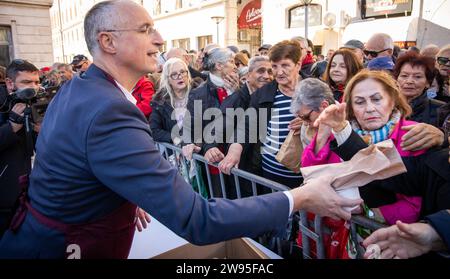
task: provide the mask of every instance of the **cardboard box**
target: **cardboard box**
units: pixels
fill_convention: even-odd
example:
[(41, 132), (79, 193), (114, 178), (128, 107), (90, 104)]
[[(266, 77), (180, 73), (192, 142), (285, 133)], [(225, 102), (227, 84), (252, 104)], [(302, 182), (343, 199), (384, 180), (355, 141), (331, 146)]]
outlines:
[(249, 239), (239, 238), (214, 244), (202, 246), (192, 245), (194, 244), (186, 244), (151, 258), (154, 259), (212, 259), (216, 258), (221, 259), (269, 259), (270, 257), (254, 245), (253, 245)]

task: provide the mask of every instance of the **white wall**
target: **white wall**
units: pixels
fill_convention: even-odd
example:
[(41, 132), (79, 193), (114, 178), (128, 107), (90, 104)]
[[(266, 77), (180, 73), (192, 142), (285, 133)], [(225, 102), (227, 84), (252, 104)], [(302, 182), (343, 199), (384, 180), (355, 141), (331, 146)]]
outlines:
[[(167, 41), (167, 47), (169, 50), (172, 46), (172, 40), (184, 38), (190, 38), (190, 49), (198, 49), (197, 42), (197, 37), (200, 36), (213, 35), (213, 42), (217, 42), (217, 37), (216, 24), (211, 18), (211, 16), (224, 16), (225, 8), (223, 3), (219, 3), (216, 5), (210, 6), (199, 9), (193, 9), (188, 12), (182, 13), (175, 13), (168, 15), (154, 17), (155, 26), (160, 32), (164, 40)], [(219, 25), (219, 41), (222, 46), (224, 44), (225, 36), (225, 19)]]

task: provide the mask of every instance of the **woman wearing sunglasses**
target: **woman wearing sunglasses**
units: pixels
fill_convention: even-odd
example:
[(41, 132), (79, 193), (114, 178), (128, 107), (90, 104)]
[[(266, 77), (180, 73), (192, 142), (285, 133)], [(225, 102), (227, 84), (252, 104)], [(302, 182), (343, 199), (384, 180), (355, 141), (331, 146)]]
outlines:
[(450, 88), (449, 84), (450, 74), (450, 45), (446, 45), (439, 51), (436, 57), (436, 68), (438, 69), (439, 73), (436, 78), (438, 85), (438, 90), (436, 99), (449, 103), (450, 101)]

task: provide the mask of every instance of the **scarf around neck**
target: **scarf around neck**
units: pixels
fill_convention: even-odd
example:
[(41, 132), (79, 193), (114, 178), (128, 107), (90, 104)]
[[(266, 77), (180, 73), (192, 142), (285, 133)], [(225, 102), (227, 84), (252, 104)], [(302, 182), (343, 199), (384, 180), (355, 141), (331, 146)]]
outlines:
[(394, 110), (391, 117), (387, 123), (379, 129), (370, 131), (364, 130), (362, 129), (356, 120), (351, 120), (350, 122), (353, 130), (368, 144), (375, 144), (382, 141), (387, 140), (392, 133), (394, 129), (396, 124), (401, 120), (401, 114), (398, 110)]
[(232, 94), (233, 92), (233, 90), (227, 87), (226, 88), (225, 82), (222, 78), (218, 76), (211, 73), (210, 72), (209, 76), (212, 83), (217, 87), (221, 87), (225, 89), (227, 93), (228, 96)]

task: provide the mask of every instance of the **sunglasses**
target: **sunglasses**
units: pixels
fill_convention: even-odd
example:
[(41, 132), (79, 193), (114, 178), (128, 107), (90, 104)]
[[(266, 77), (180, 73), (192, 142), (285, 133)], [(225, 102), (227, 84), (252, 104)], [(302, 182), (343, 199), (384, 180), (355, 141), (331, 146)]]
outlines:
[(85, 61), (82, 62), (75, 66), (72, 66), (72, 67), (75, 71), (79, 71), (77, 70), (81, 69), (81, 67), (87, 62)]
[(378, 55), (379, 54), (385, 51), (390, 50), (388, 47), (387, 49), (385, 49), (378, 51), (363, 50), (363, 51), (366, 56), (370, 56), (374, 58), (376, 58)]
[(449, 63), (450, 59), (446, 57), (437, 57), (437, 61), (439, 65), (445, 65)]

